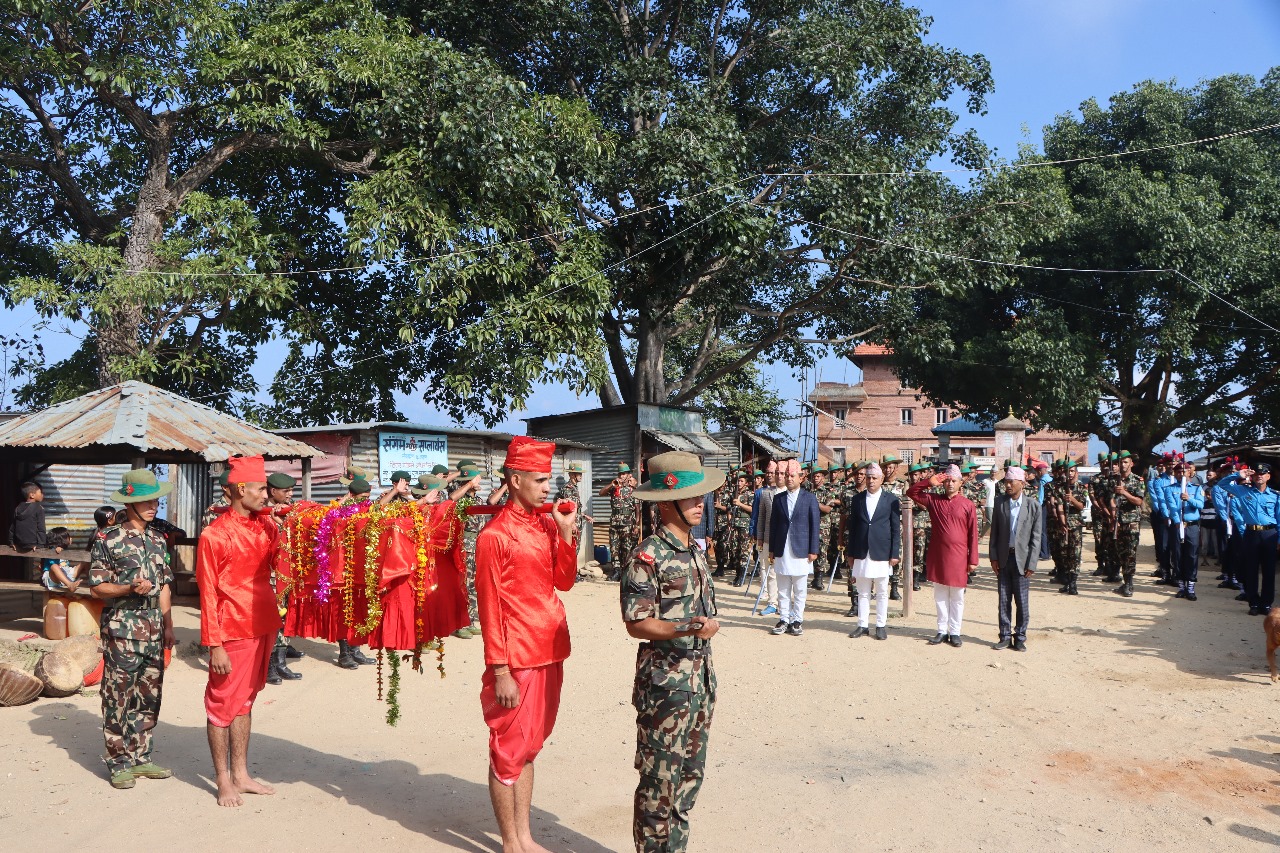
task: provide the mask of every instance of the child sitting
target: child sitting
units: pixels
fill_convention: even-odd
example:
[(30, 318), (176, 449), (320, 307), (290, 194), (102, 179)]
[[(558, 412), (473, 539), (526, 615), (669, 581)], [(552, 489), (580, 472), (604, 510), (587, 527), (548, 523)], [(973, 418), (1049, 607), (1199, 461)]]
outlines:
[[(61, 592), (75, 592), (81, 584), (79, 577), (81, 565), (65, 559), (43, 559), (42, 584), (47, 590)], [(56, 527), (48, 532), (48, 546), (59, 552), (69, 548), (71, 543), (70, 531), (64, 527)]]

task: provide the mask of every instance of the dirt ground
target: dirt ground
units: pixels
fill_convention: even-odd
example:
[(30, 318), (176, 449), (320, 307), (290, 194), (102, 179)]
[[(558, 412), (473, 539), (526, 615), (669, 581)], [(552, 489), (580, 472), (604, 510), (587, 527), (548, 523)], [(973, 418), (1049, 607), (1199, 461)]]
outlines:
[[(770, 619), (750, 616), (751, 599), (726, 586), (718, 594), (723, 629), (713, 643), (720, 687), (705, 784), (692, 818), (691, 851), (718, 851), (1257, 850), (1280, 847), (1280, 689), (1266, 677), (1261, 619), (1248, 617), (1205, 567), (1194, 605), (1149, 582), (1151, 549), (1144, 548), (1136, 597), (1124, 600), (1094, 578), (1082, 583), (1079, 597), (1062, 596), (1039, 574), (1033, 584), (1028, 652), (997, 651), (994, 576), (984, 571), (967, 595), (963, 649), (926, 646), (935, 629), (931, 587), (919, 592), (914, 616), (891, 619), (889, 641), (850, 640), (844, 591), (812, 594), (803, 638), (770, 635)], [(201, 700), (206, 675), (190, 648), (198, 636), (198, 613), (184, 606), (176, 615), (183, 653), (168, 671), (155, 759), (176, 771), (172, 781), (141, 781), (131, 792), (110, 789), (103, 770), (99, 699), (87, 695), (0, 709), (0, 827), (8, 849), (83, 850), (101, 846), (102, 832), (135, 826), (145, 846), (204, 851), (500, 850), (486, 790), (486, 731), (478, 707), (481, 640), (446, 642), (446, 678), (404, 671), (401, 725), (385, 725), (373, 666), (351, 673), (334, 667), (332, 646), (298, 640), (309, 656), (295, 665), (304, 680), (266, 689), (255, 709), (251, 762), (278, 793), (233, 811), (215, 806)], [(635, 719), (629, 703), (635, 649), (619, 621), (616, 585), (584, 582), (566, 596), (574, 644), (556, 732), (537, 762), (534, 833), (551, 850), (596, 852), (629, 850)], [(0, 639), (40, 630), (35, 617), (0, 623)]]

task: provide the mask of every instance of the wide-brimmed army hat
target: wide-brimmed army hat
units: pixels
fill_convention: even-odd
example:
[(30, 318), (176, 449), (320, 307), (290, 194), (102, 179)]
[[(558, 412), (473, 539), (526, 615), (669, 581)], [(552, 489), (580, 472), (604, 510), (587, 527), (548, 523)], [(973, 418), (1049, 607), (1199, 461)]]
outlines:
[(567, 463), (566, 469), (567, 473), (584, 473), (584, 465), (580, 462), (575, 461)]
[(899, 457), (892, 453), (884, 454), (881, 460), (881, 464), (900, 464), (902, 460)]
[(648, 462), (649, 478), (635, 490), (633, 496), (643, 501), (654, 502), (676, 501), (708, 494), (723, 485), (726, 480), (725, 472), (716, 468), (706, 469), (698, 455), (685, 452), (673, 451), (652, 456)]
[(617, 469), (619, 474), (627, 473), (631, 473), (631, 468), (629, 464), (625, 463), (619, 463)]
[(344, 474), (339, 477), (339, 481), (342, 485), (349, 486), (354, 480), (359, 479), (368, 480), (368, 472), (364, 469), (353, 466), (348, 466)]
[(171, 483), (158, 481), (154, 473), (146, 469), (133, 469), (122, 474), (121, 488), (109, 497), (114, 502), (127, 504), (154, 500), (171, 493), (174, 487)]
[(433, 474), (423, 474), (418, 477), (416, 484), (411, 485), (411, 493), (417, 497), (422, 497), (430, 492), (444, 487), (444, 478)]

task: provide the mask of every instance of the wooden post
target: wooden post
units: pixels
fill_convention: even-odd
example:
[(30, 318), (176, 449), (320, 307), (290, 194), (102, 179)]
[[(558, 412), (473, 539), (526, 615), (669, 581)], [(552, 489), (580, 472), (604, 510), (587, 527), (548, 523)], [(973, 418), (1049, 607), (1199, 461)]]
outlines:
[(131, 461), (131, 468), (136, 470), (143, 468), (146, 466), (145, 456), (134, 456)]
[(904, 618), (910, 617), (913, 612), (914, 571), (913, 558), (914, 557), (912, 519), (913, 513), (913, 502), (905, 497), (902, 500), (902, 508), (901, 565), (903, 569), (902, 604), (902, 614)]
[(306, 501), (310, 501), (312, 496), (312, 459), (308, 457), (301, 458), (302, 480), (302, 500)]

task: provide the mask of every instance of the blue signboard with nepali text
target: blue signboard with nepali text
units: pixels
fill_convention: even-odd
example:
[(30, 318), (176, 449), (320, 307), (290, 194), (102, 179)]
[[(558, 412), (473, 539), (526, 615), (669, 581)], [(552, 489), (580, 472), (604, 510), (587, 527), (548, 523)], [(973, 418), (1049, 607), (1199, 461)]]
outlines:
[(393, 472), (402, 470), (408, 472), (413, 480), (421, 474), (430, 473), (435, 465), (448, 465), (447, 435), (389, 432), (378, 432), (379, 483), (385, 486), (390, 485), (390, 476)]

